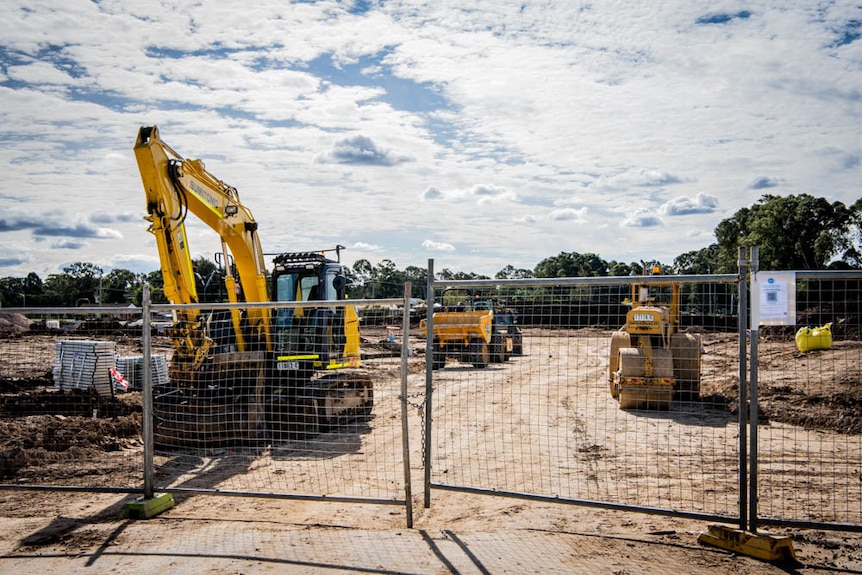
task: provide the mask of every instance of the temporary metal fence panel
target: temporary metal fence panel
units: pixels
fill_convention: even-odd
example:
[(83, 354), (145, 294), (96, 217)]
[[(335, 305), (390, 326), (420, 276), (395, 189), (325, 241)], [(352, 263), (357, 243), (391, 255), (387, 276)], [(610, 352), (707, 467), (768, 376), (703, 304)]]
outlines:
[[(191, 369), (181, 369), (174, 340), (185, 341), (175, 332), (169, 333), (172, 313), (190, 306), (148, 305), (141, 308), (66, 309), (62, 308), (3, 310), (0, 414), (0, 486), (7, 488), (143, 493), (164, 492), (373, 503), (406, 506), (408, 526), (412, 525), (405, 385), (410, 312), (402, 299), (330, 303), (212, 304), (204, 315), (211, 337), (209, 353), (193, 357)], [(231, 312), (276, 309), (271, 335), (276, 351), (271, 352), (249, 332), (243, 347), (234, 336)], [(384, 306), (402, 315), (386, 317), (399, 320), (397, 341), (390, 325), (366, 325), (358, 315), (359, 336), (351, 338), (338, 326), (348, 307), (361, 311)], [(278, 347), (287, 322), (303, 327), (289, 336), (309, 342), (331, 333), (352, 353), (328, 355), (330, 351), (305, 347), (301, 354)], [(312, 376), (313, 354), (323, 358), (312, 379), (300, 386), (284, 375), (297, 366), (304, 370), (299, 380)], [(134, 375), (126, 379), (119, 367), (133, 366)], [(203, 341), (195, 339), (191, 349), (202, 350)]]
[[(151, 491), (392, 503), (410, 507), (407, 405), (418, 409), (425, 427), (413, 436), (414, 448), (423, 450), (427, 505), (433, 489), (457, 490), (728, 521), (756, 529), (758, 525), (782, 524), (856, 530), (862, 526), (862, 454), (860, 272), (795, 272), (795, 322), (782, 326), (754, 326), (750, 361), (745, 326), (736, 322), (747, 296), (735, 276), (681, 276), (682, 330), (700, 339), (700, 386), (697, 396), (674, 397), (668, 409), (623, 409), (611, 393), (611, 359), (614, 334), (625, 321), (632, 281), (659, 282), (655, 277), (429, 282), (440, 303), (457, 304), (443, 290), (455, 288), (503, 306), (502, 318), (518, 317), (507, 347), (478, 359), (467, 350), (444, 357), (444, 365), (418, 364), (434, 342), (416, 339), (402, 300), (353, 300), (365, 319), (383, 317), (384, 324), (361, 324), (363, 370), (372, 375), (375, 402), (370, 417), (320, 423), (314, 396), (304, 397), (305, 412), (289, 412), (288, 398), (269, 384), (266, 352), (228, 350), (230, 382), (209, 376), (193, 382), (170, 378), (175, 346), (163, 329), (174, 322), (164, 315), (178, 306), (148, 306), (141, 322), (141, 308), (34, 308), (2, 310), (0, 337), (0, 488), (146, 493)], [(205, 424), (195, 432), (182, 401), (170, 404), (176, 388), (198, 386)], [(828, 325), (832, 341), (827, 348), (801, 349), (796, 342), (797, 330)], [(149, 452), (141, 425), (146, 397), (154, 400), (156, 434)], [(288, 411), (279, 429), (273, 429), (273, 398)], [(142, 372), (148, 372), (154, 394), (141, 393)], [(740, 383), (744, 407), (752, 389), (752, 427), (746, 409), (740, 410)], [(671, 355), (692, 346), (679, 340), (670, 344)], [(116, 374), (105, 364), (106, 353), (117, 357)], [(230, 304), (213, 307), (230, 313)], [(298, 310), (303, 304), (278, 304)]]
[[(740, 495), (739, 346), (737, 276), (689, 276), (672, 278), (681, 283), (681, 334), (668, 339), (669, 350), (654, 349), (655, 363), (684, 355), (687, 372), (672, 371), (677, 377), (690, 377), (700, 360), (700, 391), (675, 394), (669, 405), (621, 409), (620, 400), (612, 397), (612, 351), (619, 343), (613, 335), (625, 322), (632, 298), (631, 283), (645, 281), (656, 297), (672, 288), (654, 283), (668, 278), (646, 277), (529, 280), (428, 282), (437, 308), (432, 320), (438, 342), (427, 341), (426, 353), (442, 353), (440, 337), (456, 323), (475, 321), (443, 312), (496, 306), (500, 317), (517, 317), (516, 329), (496, 325), (488, 363), (470, 347), (459, 351), (457, 342), (452, 344), (446, 357), (429, 363), (428, 375), (431, 406), (426, 424), (429, 447), (426, 456), (426, 504), (430, 504), (430, 489), (458, 490), (737, 522), (740, 516)], [(497, 330), (513, 332), (515, 352), (508, 353), (504, 347)], [(634, 337), (624, 345), (637, 345)]]
[(74, 308), (29, 308), (0, 310), (0, 447), (0, 482), (6, 487), (34, 489), (140, 492), (142, 487), (141, 405), (139, 392), (130, 392), (116, 368), (116, 356), (140, 354), (140, 326), (130, 325), (139, 309), (103, 306)]
[[(402, 299), (342, 303), (318, 302), (265, 304), (274, 311), (269, 333), (247, 334), (242, 344), (236, 339), (230, 312), (240, 310), (245, 314), (265, 306), (248, 304), (208, 306), (202, 313), (209, 320), (211, 333), (222, 333), (212, 344), (211, 353), (203, 364), (175, 349), (167, 383), (152, 387), (155, 467), (154, 490), (162, 492), (232, 495), (361, 502), (406, 505), (404, 459), (407, 438), (402, 427), (402, 344), (387, 342), (385, 326), (362, 327), (361, 334), (369, 334), (361, 341), (344, 330), (346, 308), (404, 304)], [(152, 305), (153, 313), (180, 311), (190, 306)], [(326, 347), (324, 341), (331, 336), (337, 345)], [(221, 330), (213, 325), (216, 321), (224, 323)], [(273, 351), (265, 347), (268, 338)]]
[(751, 499), (756, 506), (756, 522), (763, 524), (795, 524), (828, 528), (862, 530), (862, 324), (862, 272), (799, 271), (795, 273), (795, 321), (785, 325), (760, 325), (757, 341), (757, 403), (759, 415), (755, 469), (756, 493)]

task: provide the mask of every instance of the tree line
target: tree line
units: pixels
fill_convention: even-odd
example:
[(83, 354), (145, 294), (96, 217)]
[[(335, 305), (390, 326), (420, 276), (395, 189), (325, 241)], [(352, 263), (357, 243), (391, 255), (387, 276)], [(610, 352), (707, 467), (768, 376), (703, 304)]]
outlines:
[[(759, 247), (761, 270), (862, 269), (862, 197), (850, 206), (803, 194), (787, 196), (764, 195), (750, 207), (743, 208), (719, 223), (714, 232), (716, 242), (704, 248), (680, 254), (670, 264), (654, 260), (635, 262), (607, 261), (595, 253), (563, 252), (543, 259), (533, 269), (517, 268), (508, 264), (495, 274), (494, 279), (616, 276), (637, 275), (657, 265), (663, 274), (714, 274), (737, 273), (738, 247)], [(125, 269), (114, 269), (106, 273), (96, 264), (80, 262), (63, 268), (63, 273), (49, 275), (44, 281), (33, 271), (23, 278), (9, 277), (0, 278), (0, 304), (4, 307), (75, 307), (91, 304), (117, 305), (128, 304), (140, 305), (144, 284), (150, 284), (152, 301), (165, 304), (161, 270), (137, 274)], [(421, 293), (427, 283), (427, 269), (412, 265), (400, 270), (392, 260), (384, 259), (375, 265), (366, 259), (360, 259), (345, 268), (351, 299), (402, 298), (404, 282), (411, 281), (415, 293)], [(201, 303), (227, 301), (224, 285), (225, 270), (206, 258), (197, 257), (193, 261)], [(491, 279), (487, 276), (445, 268), (434, 274), (438, 280)]]

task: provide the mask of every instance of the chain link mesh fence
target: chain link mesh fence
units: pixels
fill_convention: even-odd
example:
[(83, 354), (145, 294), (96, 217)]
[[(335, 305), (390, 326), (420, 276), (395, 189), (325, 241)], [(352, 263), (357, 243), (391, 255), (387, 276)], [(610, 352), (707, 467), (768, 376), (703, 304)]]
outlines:
[[(155, 490), (171, 492), (358, 501), (405, 505), (404, 453), (407, 439), (401, 425), (402, 341), (390, 341), (386, 326), (358, 324), (363, 319), (355, 315), (353, 328), (345, 334), (344, 304), (323, 307), (280, 305), (291, 310), (296, 342), (279, 346), (280, 327), (273, 322), (269, 350), (249, 336), (242, 346), (230, 333), (230, 312), (241, 308), (224, 303), (214, 314), (202, 309), (201, 320), (207, 324), (207, 353), (181, 356), (184, 351), (203, 349), (201, 342), (193, 340), (195, 332), (169, 319), (173, 306), (154, 308), (149, 321), (141, 321), (141, 310), (29, 310), (1, 314), (8, 324), (0, 341), (0, 379), (2, 383), (0, 469), (6, 487), (143, 491), (145, 468), (144, 402), (146, 370), (151, 379), (154, 479)], [(150, 326), (150, 337), (142, 338), (142, 326)], [(402, 300), (382, 301), (391, 307)], [(143, 369), (149, 355), (150, 370)]]
[(24, 313), (0, 312), (0, 469), (3, 483), (24, 487), (47, 486), (65, 488), (136, 490), (141, 488), (142, 453), (140, 392), (128, 387), (116, 370), (115, 357), (137, 355), (141, 352), (140, 327), (128, 326), (134, 315), (124, 308), (106, 309), (104, 318), (89, 309), (28, 310)]
[[(731, 518), (738, 515), (739, 488), (738, 339), (735, 311), (736, 277), (646, 286), (643, 294), (632, 292), (631, 280), (614, 283), (601, 279), (455, 283), (438, 286), (433, 348), (441, 357), (434, 366), (432, 476), (431, 487), (505, 493), (589, 504), (661, 510), (700, 516)], [(453, 323), (477, 321), (466, 317), (481, 308), (494, 309), (501, 322), (492, 326), (490, 361), (486, 363), (469, 348), (475, 343), (445, 342)], [(639, 297), (639, 312), (662, 308), (658, 335), (644, 336), (620, 331)], [(634, 363), (620, 366), (616, 358), (621, 348), (633, 355)], [(623, 370), (631, 381), (615, 391), (615, 371)], [(672, 296), (680, 288), (673, 318), (662, 301)]]

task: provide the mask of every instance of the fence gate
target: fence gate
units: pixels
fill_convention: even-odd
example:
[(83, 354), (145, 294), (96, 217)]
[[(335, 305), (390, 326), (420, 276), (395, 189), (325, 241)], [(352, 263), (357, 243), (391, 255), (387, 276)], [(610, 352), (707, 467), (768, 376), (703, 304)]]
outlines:
[[(740, 431), (744, 426), (739, 417), (740, 333), (737, 321), (739, 276), (675, 276), (681, 287), (681, 330), (690, 335), (670, 340), (671, 354), (693, 354), (688, 341), (697, 341), (702, 375), (699, 394), (681, 394), (662, 409), (623, 409), (610, 393), (609, 368), (613, 333), (623, 325), (632, 295), (631, 282), (645, 280), (656, 297), (673, 288), (657, 284), (663, 277), (584, 278), (429, 282), (428, 293), (435, 296), (439, 311), (456, 311), (455, 315), (435, 314), (436, 334), (474, 329), (457, 323), (476, 323), (483, 310), (494, 306), (504, 325), (516, 317), (517, 327), (495, 324), (487, 363), (469, 347), (460, 351), (456, 341), (443, 357), (443, 342), (427, 340), (426, 355), (439, 354), (427, 365), (428, 397), (432, 408), (426, 410), (426, 506), (433, 488), (674, 515), (736, 523), (742, 515), (740, 505), (742, 489)], [(433, 265), (430, 261), (429, 278), (433, 278)]]

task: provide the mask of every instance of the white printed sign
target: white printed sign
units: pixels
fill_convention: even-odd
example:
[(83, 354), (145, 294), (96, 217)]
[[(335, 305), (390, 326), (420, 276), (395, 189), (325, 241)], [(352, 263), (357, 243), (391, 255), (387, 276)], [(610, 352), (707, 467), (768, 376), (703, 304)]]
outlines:
[(760, 325), (795, 325), (796, 321), (795, 309), (796, 305), (796, 272), (768, 272), (760, 271), (752, 276), (751, 291), (753, 299), (751, 312), (752, 316), (751, 326), (754, 330)]

